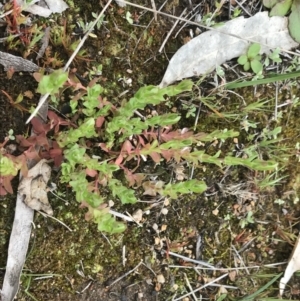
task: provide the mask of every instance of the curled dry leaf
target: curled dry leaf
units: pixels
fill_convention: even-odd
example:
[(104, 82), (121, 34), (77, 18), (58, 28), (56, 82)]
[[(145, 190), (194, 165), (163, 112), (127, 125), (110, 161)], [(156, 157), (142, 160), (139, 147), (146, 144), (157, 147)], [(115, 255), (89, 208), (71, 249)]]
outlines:
[(143, 211), (141, 209), (137, 209), (132, 215), (133, 219), (138, 223), (140, 223), (142, 221), (143, 217)]
[(292, 254), (288, 262), (284, 275), (285, 276), (281, 278), (279, 286), (280, 290), (280, 295), (282, 296), (286, 285), (295, 272), (300, 270), (300, 234), (294, 246), (294, 248)]
[[(53, 13), (61, 13), (68, 8), (68, 5), (62, 0), (45, 0), (45, 1), (47, 5), (43, 5), (42, 1), (33, 1), (29, 3), (23, 0), (16, 0), (16, 4), (21, 7), (25, 11), (29, 12), (35, 15), (38, 15), (44, 17), (48, 17)], [(40, 5), (34, 3), (41, 2)]]
[(142, 185), (145, 191), (144, 191), (143, 195), (156, 196), (158, 192), (158, 194), (162, 194), (162, 190), (164, 185), (164, 182), (162, 181), (147, 181), (142, 184)]
[(245, 54), (250, 44), (255, 42), (261, 44), (260, 54), (265, 53), (269, 53), (270, 49), (274, 49), (278, 48), (287, 50), (299, 46), (290, 36), (287, 26), (288, 21), (286, 17), (269, 17), (267, 12), (261, 12), (247, 19), (240, 17), (232, 20), (214, 30), (207, 31), (193, 39), (178, 50), (170, 61), (166, 72), (159, 86), (163, 87), (167, 86), (176, 81), (185, 78), (207, 74), (220, 65), (227, 61)]
[(42, 158), (42, 160), (29, 170), (27, 176), (23, 178), (19, 184), (18, 190), (19, 194), (25, 196), (24, 203), (29, 207), (35, 210), (43, 211), (50, 215), (53, 215), (53, 211), (49, 203), (47, 195), (47, 184), (50, 178), (51, 174), (51, 169), (46, 160)]
[(163, 284), (165, 283), (165, 279), (163, 275), (162, 274), (158, 274), (160, 275), (157, 275), (157, 282)]
[(54, 13), (61, 13), (66, 10), (69, 6), (62, 0), (45, 0), (46, 3), (50, 10)]
[(122, 0), (115, 0), (116, 3), (121, 7), (125, 7), (126, 6), (126, 2), (125, 4)]

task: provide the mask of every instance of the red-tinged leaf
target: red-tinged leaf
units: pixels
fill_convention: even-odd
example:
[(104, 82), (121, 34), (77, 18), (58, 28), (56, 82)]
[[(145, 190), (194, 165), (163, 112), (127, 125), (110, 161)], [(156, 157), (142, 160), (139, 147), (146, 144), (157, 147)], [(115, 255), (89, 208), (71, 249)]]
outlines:
[(50, 111), (48, 111), (48, 117), (50, 120), (50, 128), (55, 130), (54, 131), (56, 134), (59, 130), (59, 118), (54, 112)]
[(131, 172), (127, 169), (125, 169), (125, 176), (128, 182), (128, 186), (131, 187), (135, 185), (136, 185), (135, 188), (137, 188), (141, 186), (144, 179), (145, 179), (146, 175), (142, 173), (137, 173), (135, 174)]
[(49, 159), (51, 158), (49, 152), (49, 151), (41, 149), (39, 153), (39, 157), (42, 159), (50, 160)]
[(167, 162), (171, 160), (174, 156), (174, 152), (171, 150), (162, 150), (161, 152), (163, 157), (165, 158)]
[(59, 125), (62, 125), (67, 126), (72, 124), (75, 128), (76, 126), (76, 125), (71, 123), (70, 121), (62, 119), (63, 118), (60, 118), (59, 123)]
[(7, 192), (1, 184), (0, 185), (0, 196), (4, 196), (7, 195)]
[(128, 182), (129, 187), (132, 187), (136, 182), (134, 175), (130, 170), (123, 166), (122, 167), (124, 171), (125, 175), (125, 176)]
[(24, 152), (25, 157), (26, 155), (27, 160), (34, 160), (38, 162), (39, 162), (41, 158), (40, 157), (38, 153), (37, 152), (34, 147), (30, 147), (27, 151)]
[(92, 87), (99, 81), (100, 77), (96, 77), (94, 78), (89, 82), (88, 87)]
[(62, 149), (58, 148), (53, 148), (49, 150), (50, 159), (51, 157), (54, 161), (54, 165), (57, 167), (59, 167), (61, 164), (63, 160), (63, 153)]
[(174, 161), (175, 159), (176, 163), (180, 163), (182, 157), (180, 153), (181, 152), (175, 151), (174, 154)]
[(98, 174), (99, 173), (95, 170), (90, 169), (86, 168), (85, 172), (87, 173), (85, 174), (91, 177), (96, 177)]
[(51, 127), (54, 128), (54, 132), (57, 133), (59, 132), (59, 124), (57, 123), (56, 125), (55, 123), (51, 121)]
[(11, 194), (13, 194), (13, 190), (11, 184), (11, 180), (15, 177), (13, 176), (7, 176), (5, 177), (1, 177), (2, 179), (2, 183), (1, 183), (4, 188), (6, 191), (7, 192)]
[(35, 145), (36, 144), (36, 140), (35, 136), (32, 136), (27, 139), (23, 138), (25, 137), (21, 135), (16, 135), (16, 140), (18, 144), (19, 142), (20, 146), (25, 147), (30, 147)]
[(157, 140), (158, 138), (158, 134), (156, 130), (155, 132), (151, 130), (152, 131), (144, 131), (143, 134), (147, 139), (148, 141)]
[(56, 134), (59, 130), (59, 126), (62, 125), (70, 125), (70, 122), (60, 117), (54, 112), (49, 110), (48, 113), (48, 118), (50, 119), (51, 129), (55, 128), (54, 129), (54, 131)]
[(144, 138), (140, 135), (138, 135), (138, 137), (139, 143), (143, 146), (145, 146), (146, 143)]
[(37, 136), (36, 137), (36, 144), (39, 146), (43, 147), (47, 150), (49, 150), (49, 142), (48, 138), (47, 138), (45, 133), (42, 133)]
[(82, 99), (82, 98), (86, 93), (86, 91), (80, 91), (71, 99), (70, 103), (74, 102), (77, 103), (78, 101), (78, 100)]
[(60, 149), (62, 152), (62, 149), (61, 149), (56, 141), (52, 141), (52, 148), (55, 149)]
[(43, 76), (42, 74), (38, 72), (34, 72), (33, 75), (34, 79), (38, 82), (40, 82)]
[(164, 184), (164, 182), (162, 181), (148, 181), (144, 182), (142, 186), (143, 186), (144, 190), (145, 190), (143, 194), (144, 195), (156, 196), (158, 192), (158, 194), (162, 195), (162, 191)]
[(6, 136), (3, 142), (4, 143), (0, 143), (0, 149), (4, 148), (4, 147), (10, 139), (7, 137)]
[[(26, 177), (28, 174), (28, 169), (27, 164), (22, 164), (20, 170), (21, 173), (23, 177)], [(24, 157), (25, 159), (25, 156)]]
[(70, 72), (68, 79), (68, 84), (73, 87), (73, 88), (75, 91), (80, 89), (81, 91), (82, 89), (86, 90), (86, 87), (83, 86), (78, 79), (75, 74), (71, 74)]
[(48, 118), (51, 120), (55, 121), (55, 123), (59, 123), (59, 116), (54, 112), (50, 110), (49, 109), (47, 116), (48, 114)]
[(102, 126), (105, 120), (104, 116), (99, 116), (96, 120), (96, 124), (95, 122), (96, 128), (100, 129)]
[(36, 117), (34, 117), (31, 121), (32, 127), (35, 134), (47, 133), (50, 129), (50, 125), (48, 124), (44, 124)]
[(105, 143), (99, 143), (98, 145), (102, 150), (106, 152), (110, 152), (110, 151), (109, 147), (108, 149)]
[(123, 144), (122, 146), (121, 153), (125, 152), (124, 151), (128, 154), (130, 154), (134, 151), (134, 147), (133, 146), (129, 140), (126, 140)]
[[(60, 156), (56, 156), (53, 158), (54, 162), (54, 166), (57, 167), (61, 166), (61, 165), (63, 161), (63, 156), (62, 155)], [(51, 158), (51, 153), (50, 156)]]
[(82, 201), (79, 206), (79, 208), (88, 208), (90, 206), (87, 202), (83, 201)]
[(89, 211), (86, 213), (85, 214), (85, 219), (86, 221), (90, 221), (93, 217), (93, 212)]
[(123, 161), (124, 157), (120, 154), (117, 158), (114, 163), (119, 166), (120, 166), (120, 165)]
[(161, 158), (160, 154), (156, 152), (153, 152), (149, 154), (152, 159), (155, 163), (159, 163)]
[(177, 131), (165, 132), (161, 133), (160, 138), (161, 136), (162, 141), (166, 142), (172, 140), (183, 140), (188, 138), (192, 136), (193, 136), (194, 133), (191, 131), (187, 131), (181, 130), (183, 131), (178, 130)]
[(121, 151), (118, 157), (115, 162), (115, 164), (120, 165), (123, 161), (124, 158), (133, 153), (140, 152), (137, 150), (135, 150), (133, 146), (129, 140), (126, 140), (123, 144), (121, 150)]

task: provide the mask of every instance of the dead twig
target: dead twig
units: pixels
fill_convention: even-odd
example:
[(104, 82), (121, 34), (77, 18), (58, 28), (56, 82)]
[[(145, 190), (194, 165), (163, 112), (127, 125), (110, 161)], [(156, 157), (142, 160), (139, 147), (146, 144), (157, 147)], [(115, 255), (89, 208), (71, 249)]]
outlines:
[(151, 0), (151, 4), (154, 11), (155, 9), (154, 16), (155, 21), (157, 21), (157, 14), (156, 5), (154, 0)]
[(47, 47), (48, 47), (50, 36), (50, 30), (51, 28), (49, 26), (45, 29), (43, 38), (41, 39), (42, 45), (40, 49), (36, 58), (36, 60), (37, 60), (43, 57), (44, 54)]
[(186, 274), (187, 273), (184, 273), (184, 277), (187, 285), (190, 290), (191, 293), (193, 298), (194, 298), (195, 301), (199, 300), (198, 299), (195, 294), (193, 290)]
[(141, 264), (142, 266), (143, 262), (141, 261), (137, 266), (123, 275), (110, 284), (109, 287), (113, 286), (115, 284), (121, 280), (126, 277), (133, 272), (139, 268)]
[[(179, 22), (179, 19), (177, 19), (168, 33), (167, 37), (166, 37), (161, 46), (159, 50), (157, 51), (160, 53), (161, 53), (166, 43), (174, 30)], [(185, 14), (187, 9), (185, 8), (182, 13), (181, 12), (180, 18)]]
[(228, 272), (227, 274), (225, 274), (215, 279), (208, 283), (207, 283), (204, 285), (194, 290), (193, 291), (182, 296), (173, 300), (174, 301), (178, 301), (183, 299), (207, 287), (210, 286), (216, 282), (217, 282), (224, 278), (228, 276)]
[(4, 66), (4, 70), (9, 70), (10, 68), (14, 68), (12, 69), (17, 72), (22, 71), (30, 72), (34, 72), (40, 69), (40, 67), (34, 63), (21, 57), (16, 56), (3, 52), (0, 51), (0, 64)]

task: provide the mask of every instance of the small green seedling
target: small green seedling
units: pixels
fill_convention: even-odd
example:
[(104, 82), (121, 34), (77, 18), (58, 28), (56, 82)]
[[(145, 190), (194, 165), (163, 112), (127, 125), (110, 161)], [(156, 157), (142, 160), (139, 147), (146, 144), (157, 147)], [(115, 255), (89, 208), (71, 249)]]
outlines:
[(263, 66), (261, 62), (261, 55), (259, 55), (260, 49), (260, 45), (257, 43), (253, 43), (249, 48), (246, 55), (241, 55), (238, 59), (238, 63), (241, 65), (243, 65), (244, 70), (247, 71), (251, 68), (254, 73), (256, 74), (260, 73), (263, 69)]
[(246, 227), (249, 224), (255, 223), (255, 220), (253, 218), (253, 213), (254, 212), (250, 211), (248, 212), (246, 217), (241, 219), (239, 223), (239, 225), (240, 225), (242, 229)]
[(282, 61), (282, 59), (280, 57), (280, 49), (278, 48), (274, 50), (270, 52), (270, 53), (266, 58), (264, 62), (264, 66), (268, 67), (270, 65), (270, 61), (272, 61), (274, 63), (281, 63)]
[(132, 17), (132, 15), (128, 10), (126, 13), (126, 19), (129, 23), (130, 24), (132, 25), (134, 21)]
[(233, 18), (235, 18), (239, 16), (240, 16), (240, 15), (242, 11), (241, 9), (237, 8), (235, 8), (233, 12)]
[(13, 135), (14, 133), (13, 129), (10, 129), (8, 132), (8, 138), (11, 140), (15, 140), (15, 136)]

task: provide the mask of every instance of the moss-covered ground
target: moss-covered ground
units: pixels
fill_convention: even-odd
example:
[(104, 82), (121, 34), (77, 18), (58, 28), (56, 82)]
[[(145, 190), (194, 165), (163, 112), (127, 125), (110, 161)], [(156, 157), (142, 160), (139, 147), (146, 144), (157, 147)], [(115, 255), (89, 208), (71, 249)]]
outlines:
[[(211, 132), (217, 129), (232, 129), (241, 132), (237, 142), (232, 140), (204, 146), (208, 153), (219, 148), (223, 154), (234, 153), (248, 147), (256, 145), (264, 158), (276, 158), (282, 168), (271, 179), (284, 178), (275, 185), (263, 186), (264, 181), (272, 174), (231, 167), (227, 170), (221, 170), (213, 165), (205, 165), (195, 170), (194, 177), (205, 180), (209, 188), (204, 195), (191, 195), (167, 202), (154, 202), (141, 195), (142, 203), (114, 207), (119, 212), (133, 214), (138, 208), (145, 211), (140, 225), (129, 223), (126, 232), (116, 235), (109, 235), (99, 232), (94, 224), (85, 221), (84, 210), (80, 209), (69, 187), (59, 183), (59, 172), (53, 172), (53, 180), (58, 186), (57, 192), (65, 202), (50, 193), (50, 201), (54, 210), (54, 216), (68, 226), (72, 232), (60, 224), (37, 213), (35, 217), (30, 248), (23, 272), (18, 300), (172, 300), (172, 296), (180, 297), (189, 291), (187, 280), (194, 289), (222, 275), (225, 271), (195, 270), (193, 264), (170, 255), (168, 251), (209, 262), (216, 267), (225, 268), (260, 266), (262, 268), (243, 270), (233, 269), (227, 278), (221, 282), (225, 287), (209, 287), (201, 291), (203, 299), (216, 300), (223, 293), (227, 293), (226, 300), (240, 300), (256, 291), (276, 275), (284, 271), (285, 264), (266, 268), (264, 264), (273, 264), (287, 261), (298, 233), (299, 203), (292, 202), (300, 191), (299, 162), (299, 150), (294, 148), (299, 140), (299, 106), (286, 106), (277, 121), (272, 121), (275, 103), (275, 85), (267, 85), (255, 91), (253, 87), (236, 90), (240, 97), (222, 90), (211, 93), (210, 78), (199, 84), (203, 97), (212, 95), (216, 98), (211, 101), (219, 116), (203, 103), (196, 129), (201, 132)], [(105, 21), (100, 29), (93, 32), (98, 38), (90, 38), (84, 47), (86, 54), (75, 60), (72, 67), (84, 78), (87, 71), (99, 64), (103, 65), (101, 83), (109, 100), (116, 103), (130, 97), (141, 86), (148, 84), (159, 84), (169, 60), (188, 36), (190, 28), (186, 28), (175, 38), (179, 25), (170, 37), (162, 53), (158, 51), (173, 23), (173, 19), (159, 16), (155, 22), (153, 14), (130, 7), (120, 8), (114, 2), (106, 13)], [(92, 12), (98, 13), (105, 1), (88, 1), (74, 0), (73, 7), (53, 22), (53, 30), (64, 32), (64, 41), (52, 48), (50, 55), (64, 62), (71, 51), (69, 44), (79, 38), (71, 35), (77, 20), (92, 20)], [(0, 283), (3, 279), (7, 253), (7, 248), (14, 215), (15, 195), (4, 196), (0, 201)], [(28, 114), (9, 104), (6, 97), (0, 93), (1, 119), (0, 142), (10, 128), (16, 134), (26, 134), (30, 129), (23, 124)], [(37, 84), (30, 74), (14, 74), (12, 79), (7, 79), (6, 73), (0, 65), (0, 87), (15, 98), (26, 91), (35, 91)], [(261, 146), (259, 134), (265, 129), (272, 129), (281, 125), (280, 141), (271, 146)], [(193, 128), (195, 117), (186, 117), (186, 111), (180, 99), (174, 99), (169, 108), (183, 113), (179, 126)], [(294, 96), (299, 97), (297, 80), (294, 85), (281, 86), (278, 102), (282, 103)], [(164, 12), (178, 15), (187, 6), (184, 1), (167, 1)], [(285, 298), (299, 300), (299, 278), (296, 274), (287, 290)], [(245, 106), (260, 100), (269, 100), (262, 111), (252, 111), (240, 117)], [(278, 297), (278, 281), (259, 296)], [(202, 1), (201, 12), (207, 13), (214, 8), (212, 1)], [(246, 117), (257, 126), (245, 131), (241, 123)], [(24, 99), (22, 105), (28, 108), (38, 102), (36, 93), (32, 100)], [(5, 44), (0, 44), (0, 51), (11, 51), (24, 55), (23, 50), (11, 49)], [(137, 22), (132, 26), (125, 18), (127, 11)], [(165, 168), (169, 174), (174, 172), (174, 166), (169, 165)], [(149, 162), (150, 173), (156, 173), (153, 164)], [(190, 166), (184, 165), (184, 173), (188, 175)], [(142, 261), (144, 263), (134, 271), (128, 273)], [(253, 218), (246, 219), (248, 212), (253, 212)], [(164, 2), (155, 0), (156, 6), (160, 7)], [(193, 105), (198, 108), (199, 104), (194, 96)], [(168, 214), (162, 214), (162, 208), (167, 208)], [(169, 109), (165, 106), (156, 109), (164, 111)], [(146, 5), (146, 1), (137, 1), (142, 5)], [(225, 114), (236, 114), (231, 118)], [(115, 283), (122, 275), (126, 276)], [(68, 101), (67, 95), (62, 102)], [(161, 282), (161, 274), (165, 280)], [(189, 96), (183, 99), (189, 101)]]

